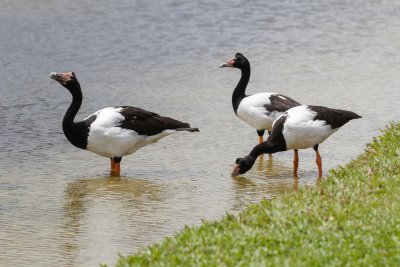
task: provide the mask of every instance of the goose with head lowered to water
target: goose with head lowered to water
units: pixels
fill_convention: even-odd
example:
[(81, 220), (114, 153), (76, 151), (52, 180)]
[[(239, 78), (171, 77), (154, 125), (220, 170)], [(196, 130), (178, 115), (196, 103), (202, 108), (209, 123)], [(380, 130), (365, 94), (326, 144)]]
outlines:
[(349, 121), (353, 119), (362, 118), (357, 114), (350, 111), (328, 108), (320, 106), (304, 105), (289, 109), (279, 117), (275, 121), (270, 135), (266, 141), (260, 144), (256, 145), (248, 155), (242, 158), (238, 158), (232, 172), (233, 176), (245, 173), (252, 168), (258, 156), (264, 153), (275, 153), (292, 149), (295, 151), (293, 165), (294, 163), (293, 175), (297, 178), (298, 162), (298, 149), (314, 148), (316, 155), (316, 161), (318, 168), (319, 177), (322, 177), (322, 161), (318, 149), (319, 145), (332, 134)]
[(221, 69), (223, 67), (237, 68), (241, 70), (241, 77), (232, 94), (232, 103), (235, 114), (241, 119), (256, 129), (259, 139), (259, 143), (263, 143), (263, 136), (266, 130), (270, 133), (274, 120), (287, 110), (293, 107), (300, 105), (298, 102), (282, 94), (268, 92), (258, 93), (251, 95), (246, 95), (245, 92), (249, 81), (251, 69), (249, 60), (240, 53), (236, 53), (235, 57), (220, 65)]
[(197, 132), (199, 128), (191, 128), (189, 124), (167, 117), (163, 117), (155, 113), (134, 107), (126, 106), (108, 107), (100, 110), (89, 116), (82, 121), (74, 122), (74, 119), (82, 103), (82, 93), (80, 85), (74, 72), (61, 73), (51, 72), (50, 77), (58, 82), (72, 93), (72, 101), (64, 117), (62, 125), (64, 133), (68, 140), (76, 147), (90, 151), (101, 156), (110, 158), (111, 162), (111, 175), (120, 175), (120, 164), (122, 157), (133, 153), (142, 147), (155, 142), (175, 132), (180, 131)]

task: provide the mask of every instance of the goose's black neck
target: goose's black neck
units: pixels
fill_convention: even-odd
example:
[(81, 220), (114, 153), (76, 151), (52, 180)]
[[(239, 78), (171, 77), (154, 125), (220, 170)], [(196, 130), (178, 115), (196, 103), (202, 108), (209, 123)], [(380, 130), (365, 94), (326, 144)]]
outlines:
[(270, 154), (282, 151), (286, 151), (287, 150), (286, 141), (283, 135), (283, 130), (287, 117), (287, 115), (283, 115), (279, 117), (279, 118), (275, 120), (273, 128), (267, 140), (255, 146), (251, 152), (250, 152), (249, 156), (254, 157), (255, 159), (261, 154), (266, 154), (266, 153)]
[(273, 135), (271, 135), (275, 133), (271, 133), (270, 137), (264, 142), (257, 145), (253, 148), (249, 155), (251, 157), (255, 159), (260, 155), (263, 154), (270, 154), (282, 151), (286, 151), (286, 143), (284, 139), (282, 134), (280, 133)]
[(72, 95), (72, 101), (70, 105), (65, 114), (63, 121), (63, 129), (72, 127), (75, 123), (74, 124), (74, 119), (81, 106), (82, 102), (82, 93), (79, 84), (72, 89), (70, 91)]
[(234, 111), (237, 115), (237, 110), (242, 99), (246, 97), (245, 92), (247, 86), (249, 81), (250, 75), (250, 63), (247, 61), (245, 65), (240, 67), (241, 73), (241, 77), (232, 95), (232, 103)]
[(63, 125), (62, 123), (64, 133), (68, 140), (74, 145), (85, 150), (87, 145), (87, 140), (89, 129), (84, 122), (74, 123), (74, 119), (81, 106), (82, 100), (82, 94), (81, 89), (79, 83), (70, 90), (72, 97), (72, 102), (66, 112), (63, 121)]
[(266, 141), (267, 142), (264, 142), (255, 146), (252, 150), (249, 155), (250, 156), (255, 159), (257, 159), (258, 156), (262, 154), (271, 153), (277, 152), (278, 151), (271, 152), (274, 150), (274, 146), (270, 143)]

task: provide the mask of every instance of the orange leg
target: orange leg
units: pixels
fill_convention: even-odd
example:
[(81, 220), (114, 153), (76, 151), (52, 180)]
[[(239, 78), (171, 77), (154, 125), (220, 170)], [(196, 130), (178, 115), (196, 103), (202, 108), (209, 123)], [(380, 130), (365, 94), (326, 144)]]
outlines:
[(111, 167), (110, 176), (115, 176), (119, 177), (120, 175), (120, 163), (122, 158), (120, 157), (113, 157), (115, 158), (110, 158), (111, 162)]
[(110, 158), (111, 164), (111, 171), (115, 171), (115, 160), (112, 158)]
[(322, 160), (318, 150), (317, 148), (316, 153), (316, 161), (318, 168), (318, 172), (319, 176), (318, 176), (319, 178), (322, 177)]
[(294, 158), (293, 163), (294, 167), (293, 172), (293, 176), (295, 177), (299, 176), (297, 175), (298, 167), (299, 158), (298, 155), (298, 150), (294, 150)]
[(118, 176), (120, 175), (120, 162), (119, 162), (115, 164), (115, 175)]
[(265, 140), (263, 140), (263, 136), (265, 132), (265, 130), (257, 130), (257, 132), (259, 139), (259, 143), (261, 143)]

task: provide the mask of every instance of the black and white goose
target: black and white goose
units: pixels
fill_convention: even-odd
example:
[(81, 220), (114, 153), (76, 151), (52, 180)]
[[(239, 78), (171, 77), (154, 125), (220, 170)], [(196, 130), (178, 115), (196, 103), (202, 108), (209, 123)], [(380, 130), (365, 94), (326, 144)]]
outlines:
[(111, 159), (111, 174), (120, 175), (120, 164), (122, 157), (133, 153), (142, 147), (155, 142), (177, 131), (187, 131), (192, 132), (199, 131), (198, 128), (191, 128), (189, 124), (166, 117), (162, 117), (155, 113), (138, 108), (128, 106), (108, 107), (100, 110), (79, 122), (73, 122), (82, 102), (82, 93), (80, 85), (74, 73), (73, 72), (61, 73), (51, 72), (50, 77), (58, 82), (70, 91), (72, 95), (72, 101), (63, 119), (63, 131), (68, 140), (76, 147), (90, 151), (101, 156), (107, 157)]
[(314, 148), (316, 155), (316, 161), (318, 168), (319, 177), (322, 177), (322, 161), (318, 149), (319, 145), (332, 134), (349, 121), (353, 119), (362, 118), (357, 114), (350, 111), (328, 108), (319, 106), (304, 105), (290, 108), (285, 112), (274, 122), (271, 134), (266, 141), (255, 146), (250, 153), (250, 154), (242, 158), (238, 158), (231, 174), (234, 176), (247, 172), (253, 165), (258, 156), (264, 153), (274, 153), (293, 149), (295, 152), (293, 164), (294, 164), (293, 175), (297, 177), (298, 161), (298, 149)]
[(255, 128), (259, 137), (259, 143), (263, 143), (263, 136), (266, 129), (269, 133), (271, 131), (274, 120), (278, 117), (285, 111), (293, 107), (300, 105), (298, 102), (282, 94), (268, 92), (258, 93), (251, 95), (246, 95), (245, 93), (250, 77), (250, 62), (240, 53), (236, 53), (234, 58), (220, 65), (221, 68), (226, 67), (237, 68), (241, 70), (241, 77), (232, 95), (232, 103), (235, 114), (241, 119), (246, 122), (254, 128)]

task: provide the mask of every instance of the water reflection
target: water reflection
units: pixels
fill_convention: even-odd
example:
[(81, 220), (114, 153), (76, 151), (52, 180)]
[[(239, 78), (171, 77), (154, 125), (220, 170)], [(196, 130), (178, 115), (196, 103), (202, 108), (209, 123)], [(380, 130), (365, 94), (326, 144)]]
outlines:
[(297, 190), (299, 186), (299, 180), (297, 177), (293, 177), (292, 172), (292, 166), (282, 161), (271, 155), (262, 155), (258, 157), (252, 169), (245, 175), (233, 177), (232, 178), (235, 194), (235, 205), (238, 209), (251, 203), (255, 203), (264, 198), (271, 198), (277, 195)]
[(318, 172), (314, 170), (305, 170), (300, 173), (302, 177), (293, 177), (293, 169), (292, 162), (283, 161), (278, 158), (271, 155), (260, 155), (256, 161), (252, 169), (244, 175), (232, 177), (233, 188), (234, 192), (233, 211), (239, 211), (250, 204), (256, 203), (265, 198), (270, 199), (276, 196), (291, 192), (296, 191), (301, 187), (312, 187), (317, 185), (322, 181), (323, 177), (322, 178), (318, 176)]
[[(400, 106), (398, 88), (400, 83), (399, 68), (398, 27), (400, 19), (397, 13), (400, 3), (393, 1), (336, 1), (246, 1), (119, 1), (89, 0), (69, 2), (68, 8), (60, 8), (62, 1), (3, 0), (0, 4), (0, 36), (8, 36), (0, 42), (1, 59), (0, 148), (0, 266), (95, 266), (100, 262), (114, 264), (118, 253), (127, 254), (175, 233), (185, 225), (197, 225), (204, 219), (217, 219), (229, 212), (241, 210), (249, 204), (306, 186), (313, 186), (318, 182), (314, 151), (301, 150), (298, 179), (293, 179), (293, 152), (275, 153), (271, 159), (266, 154), (246, 175), (232, 179), (229, 174), (234, 158), (245, 155), (254, 145), (254, 131), (235, 117), (231, 105), (231, 93), (238, 80), (238, 72), (221, 73), (217, 67), (222, 60), (238, 51), (248, 55), (254, 70), (248, 89), (249, 93), (272, 91), (284, 93), (303, 103), (353, 110), (364, 118), (347, 125), (321, 146), (324, 172), (355, 157), (364, 150), (364, 146), (391, 120), (398, 120)], [(47, 74), (55, 69), (78, 71), (84, 85), (84, 102), (78, 117), (83, 117), (102, 107), (130, 104), (187, 121), (202, 130), (197, 136), (183, 135), (142, 149), (136, 156), (127, 157), (122, 173), (136, 176), (116, 178), (92, 177), (109, 169), (104, 159), (72, 147), (64, 137), (61, 127), (62, 117), (70, 101), (68, 93), (51, 83)], [(154, 154), (163, 154), (155, 163)]]
[[(60, 230), (62, 253), (68, 266), (77, 266), (83, 262), (96, 264), (99, 259), (105, 261), (114, 259), (117, 252), (110, 244), (117, 241), (128, 246), (135, 242), (135, 234), (140, 237), (147, 234), (151, 214), (159, 209), (159, 204), (166, 196), (165, 188), (161, 185), (144, 180), (124, 177), (95, 178), (82, 179), (69, 183), (66, 187), (63, 203), (63, 224)], [(92, 255), (95, 250), (97, 255)]]

